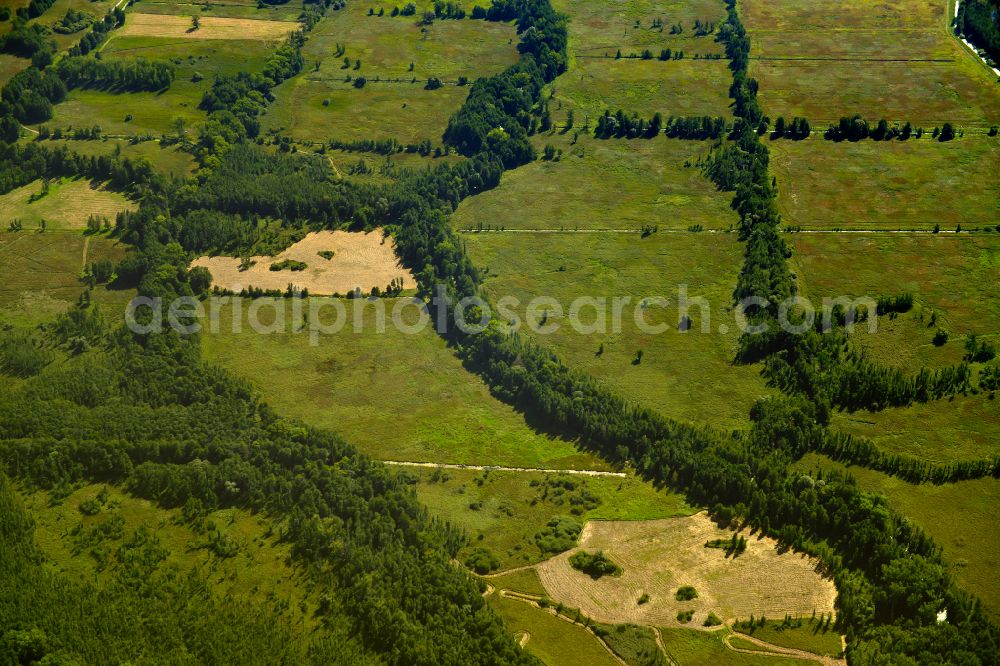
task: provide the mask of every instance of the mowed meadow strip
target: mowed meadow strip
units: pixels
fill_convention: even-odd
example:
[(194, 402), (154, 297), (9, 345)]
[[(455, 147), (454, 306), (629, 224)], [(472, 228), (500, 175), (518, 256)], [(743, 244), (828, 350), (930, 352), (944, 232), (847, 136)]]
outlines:
[(118, 37), (137, 36), (180, 38), (202, 40), (280, 40), (300, 27), (299, 22), (213, 17), (199, 17), (199, 27), (193, 30), (193, 22), (190, 16), (130, 13), (125, 25), (114, 34)]

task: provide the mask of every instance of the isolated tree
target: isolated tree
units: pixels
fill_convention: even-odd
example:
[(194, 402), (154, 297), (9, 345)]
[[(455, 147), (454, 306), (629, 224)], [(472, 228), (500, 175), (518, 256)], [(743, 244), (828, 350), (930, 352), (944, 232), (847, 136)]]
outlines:
[(939, 137), (939, 141), (944, 142), (949, 141), (955, 138), (955, 131), (951, 123), (947, 122), (943, 124)]
[(200, 27), (200, 17), (196, 15), (192, 15), (191, 20), (191, 31), (197, 31)]

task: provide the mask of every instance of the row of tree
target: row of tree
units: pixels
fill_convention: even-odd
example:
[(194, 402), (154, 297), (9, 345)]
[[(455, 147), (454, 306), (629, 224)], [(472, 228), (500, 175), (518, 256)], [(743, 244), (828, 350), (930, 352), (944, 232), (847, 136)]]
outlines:
[(68, 88), (95, 88), (116, 91), (160, 91), (169, 88), (174, 79), (175, 71), (172, 63), (157, 61), (150, 61), (143, 58), (118, 60), (109, 60), (84, 57), (66, 57), (59, 61), (56, 71)]

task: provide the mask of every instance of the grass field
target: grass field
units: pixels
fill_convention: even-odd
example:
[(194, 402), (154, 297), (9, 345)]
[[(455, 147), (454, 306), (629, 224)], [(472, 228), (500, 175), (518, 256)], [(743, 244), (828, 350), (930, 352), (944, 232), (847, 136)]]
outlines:
[[(351, 140), (394, 138), (402, 143), (417, 143), (425, 138), (438, 144), (450, 117), (463, 103), (468, 94), (468, 88), (448, 85), (433, 91), (423, 90), (423, 84), (372, 82), (359, 91), (349, 83), (330, 81), (310, 81), (305, 73), (285, 82), (273, 90), (278, 100), (272, 104), (262, 122), (266, 129), (279, 131), (298, 140), (325, 141), (330, 139)], [(329, 100), (329, 105), (324, 106), (323, 100)]]
[[(1000, 480), (991, 478), (940, 485), (923, 484), (913, 485), (881, 473), (857, 467), (849, 467), (863, 489), (883, 493), (897, 512), (910, 519), (927, 533), (942, 547), (952, 573), (963, 588), (979, 597), (995, 619), (1000, 618), (1000, 558), (997, 554), (996, 545), (1000, 539), (1000, 529), (995, 518), (996, 508), (1000, 499)], [(816, 454), (808, 454), (794, 466), (805, 472), (818, 469), (844, 469), (843, 465)]]
[[(367, 16), (368, 5), (350, 3), (345, 9), (329, 12), (311, 32), (302, 54), (310, 65), (306, 71), (275, 88), (276, 102), (271, 105), (263, 122), (265, 129), (278, 129), (297, 139), (324, 140), (332, 138), (343, 139), (395, 138), (405, 144), (427, 138), (437, 143), (451, 116), (467, 97), (468, 87), (454, 85), (460, 75), (472, 80), (501, 71), (517, 60), (512, 24), (467, 20), (437, 20), (423, 33), (413, 17)], [(427, 77), (437, 77), (446, 84), (438, 90), (423, 90)], [(369, 84), (359, 90), (344, 78), (364, 76)], [(338, 43), (346, 49), (342, 57), (334, 57)], [(344, 58), (350, 58), (351, 66), (343, 70)], [(360, 69), (353, 67), (360, 60)]]
[[(726, 17), (725, 6), (713, 0), (671, 0), (667, 2), (654, 2), (650, 0), (639, 0), (625, 3), (607, 2), (574, 2), (570, 0), (556, 0), (552, 6), (570, 17), (569, 32), (571, 55), (603, 55), (606, 50), (613, 55), (619, 47), (625, 53), (649, 48), (656, 53), (661, 49), (683, 50), (692, 57), (694, 53), (722, 53), (722, 47), (715, 40), (715, 35), (695, 37), (694, 21), (721, 23)], [(670, 26), (680, 22), (684, 30), (678, 34), (670, 34)], [(662, 19), (663, 29), (652, 27), (653, 19)]]
[[(581, 610), (597, 621), (614, 624), (629, 623), (657, 626), (678, 626), (677, 612), (694, 610), (693, 626), (701, 626), (710, 611), (727, 622), (753, 615), (774, 617), (831, 613), (836, 593), (832, 580), (824, 579), (816, 571), (817, 561), (789, 551), (779, 554), (775, 540), (746, 534), (747, 550), (733, 559), (717, 548), (707, 548), (704, 544), (715, 539), (728, 539), (734, 532), (719, 528), (704, 512), (693, 516), (639, 522), (592, 521), (587, 524), (580, 538), (579, 547), (544, 562), (537, 567), (540, 580), (552, 599)], [(602, 551), (624, 570), (619, 576), (605, 576), (595, 579), (573, 568), (567, 560), (579, 550)], [(685, 601), (675, 599), (675, 592), (682, 586), (694, 586), (698, 597)], [(649, 600), (641, 604), (636, 601), (645, 593)]]
[(0, 223), (5, 225), (15, 219), (20, 220), (26, 230), (35, 230), (44, 219), (48, 230), (85, 230), (87, 220), (90, 215), (106, 216), (113, 225), (117, 213), (135, 207), (122, 194), (108, 190), (103, 186), (85, 179), (74, 179), (61, 179), (50, 182), (48, 193), (43, 195), (42, 182), (38, 180), (0, 196)]
[(750, 74), (760, 81), (762, 108), (773, 118), (779, 115), (808, 117), (814, 127), (857, 112), (875, 121), (881, 117), (931, 127), (947, 122), (988, 124), (1000, 121), (1000, 89), (995, 84), (995, 77), (947, 33), (949, 4), (943, 0), (913, 0), (874, 7), (862, 1), (800, 3), (787, 0), (772, 2), (749, 0), (741, 3), (744, 23), (754, 40), (752, 56), (764, 59), (752, 63)]
[(546, 592), (539, 579), (535, 569), (530, 567), (490, 576), (488, 582), (497, 589), (502, 589), (539, 597), (545, 596)]
[[(555, 298), (564, 310), (561, 316), (552, 305), (545, 324), (560, 326), (553, 334), (530, 334), (572, 366), (599, 379), (620, 395), (659, 410), (667, 416), (691, 422), (710, 422), (721, 428), (744, 427), (752, 402), (768, 393), (757, 367), (733, 365), (738, 330), (728, 309), (742, 255), (742, 246), (730, 234), (662, 233), (643, 238), (638, 234), (545, 233), (505, 233), (463, 234), (468, 253), (478, 268), (489, 269), (485, 287), (494, 304), (503, 296), (515, 296), (521, 303), (515, 309), (524, 320), (529, 302), (537, 296)], [(574, 329), (568, 314), (573, 301), (580, 297), (607, 298), (606, 329)], [(679, 286), (687, 285), (691, 330), (679, 331)], [(612, 304), (616, 297), (632, 299), (622, 311), (620, 330), (615, 330)], [(645, 333), (635, 321), (636, 312), (651, 325), (669, 325), (669, 330)], [(591, 306), (581, 310), (578, 321), (586, 326), (599, 321)], [(642, 310), (643, 299), (661, 297), (670, 299), (665, 309), (651, 300)], [(708, 316), (693, 301), (700, 296), (708, 301)], [(641, 362), (635, 363), (638, 350), (644, 351)], [(539, 323), (540, 311), (530, 320)]]
[(558, 134), (537, 136), (536, 143), (540, 148), (548, 143), (565, 152), (559, 161), (539, 161), (503, 174), (500, 187), (463, 201), (451, 218), (455, 229), (476, 229), (481, 224), (490, 228), (521, 229), (618, 229), (639, 230), (646, 225), (655, 225), (662, 229), (685, 229), (698, 224), (705, 229), (728, 229), (738, 220), (729, 206), (730, 196), (718, 192), (695, 165), (699, 158), (709, 152), (710, 144), (706, 142), (676, 141), (663, 138), (646, 140), (600, 140), (581, 134), (574, 146), (570, 136)]
[[(73, 576), (87, 579), (103, 575), (98, 564), (104, 558), (113, 558), (123, 539), (109, 539), (98, 544), (83, 543), (73, 532), (76, 527), (91, 528), (118, 514), (124, 521), (124, 536), (131, 534), (142, 525), (149, 529), (170, 553), (163, 566), (175, 567), (184, 572), (194, 569), (207, 574), (217, 593), (285, 607), (307, 630), (316, 625), (318, 619), (312, 612), (318, 603), (318, 594), (310, 595), (299, 582), (301, 574), (288, 564), (292, 547), (280, 539), (280, 532), (268, 519), (235, 509), (218, 510), (206, 516), (223, 538), (237, 545), (238, 549), (234, 557), (219, 557), (208, 547), (209, 535), (207, 531), (199, 534), (183, 521), (180, 510), (164, 510), (146, 500), (134, 498), (113, 487), (89, 485), (76, 490), (63, 500), (55, 500), (46, 492), (26, 493), (21, 496), (36, 522), (35, 539), (41, 550), (59, 570)], [(107, 498), (98, 514), (91, 516), (84, 515), (79, 508), (82, 502), (95, 499), (106, 488)]]
[(14, 75), (30, 66), (31, 61), (27, 59), (17, 57), (10, 54), (0, 54), (0, 86), (5, 85)]
[(932, 312), (937, 314), (935, 326), (948, 330), (954, 338), (971, 333), (987, 334), (1000, 333), (1000, 234), (963, 234), (943, 233), (938, 235), (875, 235), (799, 234), (791, 237), (800, 287), (806, 296), (815, 300), (825, 297), (895, 295), (911, 292), (915, 298), (914, 311), (902, 319), (922, 316), (926, 332), (922, 338), (909, 341), (913, 346), (928, 345), (935, 329), (929, 327)]
[(762, 654), (758, 655), (738, 653), (728, 648), (722, 638), (728, 633), (724, 630), (712, 631), (700, 631), (676, 628), (660, 628), (659, 632), (671, 660), (681, 666), (705, 664), (716, 666), (782, 666), (788, 664), (815, 664), (815, 662), (790, 658), (779, 657)]
[[(184, 119), (189, 137), (195, 134), (194, 126), (205, 119), (205, 113), (198, 108), (204, 92), (210, 88), (216, 75), (260, 70), (275, 46), (274, 42), (249, 39), (217, 40), (179, 40), (175, 38), (140, 36), (126, 36), (115, 33), (102, 51), (102, 57), (108, 59), (142, 57), (158, 60), (168, 60), (174, 64), (176, 76), (170, 88), (162, 92), (111, 93), (98, 90), (72, 90), (64, 102), (54, 107), (54, 118), (47, 124), (51, 127), (85, 126), (99, 125), (106, 135), (158, 135), (172, 132), (175, 117)], [(193, 81), (196, 73), (203, 78), (199, 81)]]
[[(290, 305), (285, 333), (257, 334), (247, 326), (244, 333), (233, 333), (228, 325), (220, 326), (220, 334), (204, 334), (201, 347), (207, 359), (253, 382), (267, 402), (281, 413), (337, 432), (366, 452), (380, 459), (553, 468), (607, 469), (595, 456), (578, 451), (572, 443), (539, 435), (526, 426), (522, 416), (490, 395), (487, 385), (466, 370), (430, 326), (417, 334), (405, 334), (392, 325), (390, 316), (394, 305), (404, 300), (386, 299), (386, 332), (376, 333), (375, 306), (367, 301), (345, 301), (348, 324), (338, 334), (320, 336), (318, 346), (311, 346), (307, 332), (293, 333)], [(265, 300), (257, 300), (261, 322), (274, 320), (274, 313)], [(361, 305), (361, 333), (354, 333), (354, 303)], [(402, 310), (403, 321), (414, 324), (417, 310), (409, 305)], [(230, 322), (231, 307), (222, 307), (221, 322)], [(321, 321), (329, 323), (335, 319), (331, 309), (325, 309)]]
[(833, 421), (834, 427), (845, 432), (871, 439), (883, 450), (907, 455), (938, 464), (946, 464), (959, 460), (981, 459), (1000, 454), (1000, 404), (982, 395), (977, 395), (915, 405), (905, 408), (888, 409), (877, 413), (861, 412), (853, 414), (837, 414)]
[[(0, 231), (0, 319), (13, 324), (31, 326), (49, 320), (75, 303), (85, 287), (80, 278), (85, 263), (107, 257), (115, 261), (120, 260), (125, 254), (124, 246), (103, 236), (86, 237), (78, 234), (50, 232), (41, 234), (31, 231), (13, 233)], [(130, 290), (110, 290), (100, 287), (93, 291), (94, 301), (101, 305), (109, 320), (121, 320), (124, 312), (124, 303), (135, 293)]]
[[(782, 618), (769, 618), (768, 623), (747, 632), (754, 637), (774, 645), (802, 650), (823, 656), (838, 657), (842, 651), (841, 636), (834, 629), (824, 630), (820, 628), (818, 619), (814, 620), (810, 617), (803, 617), (801, 626), (797, 627), (791, 626), (783, 627), (781, 623)], [(747, 642), (747, 648), (755, 644)]]
[(583, 664), (598, 666), (617, 666), (618, 663), (596, 638), (585, 629), (527, 602), (494, 594), (489, 597), (490, 603), (503, 618), (509, 630), (517, 637), (527, 634), (526, 650), (548, 666), (576, 666)]
[(688, 58), (666, 62), (655, 60), (576, 57), (569, 70), (552, 83), (555, 104), (551, 103), (549, 107), (558, 123), (564, 120), (556, 110), (573, 108), (578, 122), (582, 123), (589, 116), (593, 128), (598, 116), (608, 109), (613, 113), (620, 109), (630, 114), (634, 111), (647, 119), (659, 111), (665, 119), (670, 116), (731, 116), (728, 89), (732, 79), (726, 60), (699, 60)]
[[(468, 552), (481, 547), (490, 549), (500, 560), (500, 570), (538, 562), (550, 556), (540, 552), (534, 541), (534, 535), (543, 529), (551, 518), (571, 515), (577, 520), (619, 520), (628, 521), (649, 520), (691, 515), (696, 510), (687, 505), (682, 496), (659, 490), (637, 478), (567, 476), (536, 473), (462, 470), (444, 470), (439, 474), (429, 470), (422, 470), (415, 475), (420, 481), (416, 488), (421, 501), (435, 515), (464, 530), (471, 542), (458, 557), (463, 561)], [(600, 505), (575, 515), (569, 498), (585, 492), (599, 499)], [(574, 491), (545, 490), (545, 480), (569, 481), (576, 486)], [(519, 587), (508, 587), (516, 590), (530, 592)]]
[(797, 141), (778, 140), (770, 142), (771, 164), (779, 185), (779, 202), (784, 224), (806, 228), (839, 229), (909, 229), (932, 230), (937, 223), (944, 231), (953, 231), (959, 223), (965, 229), (1000, 223), (1000, 175), (994, 167), (1000, 160), (1000, 140), (969, 137), (943, 144), (934, 140), (840, 143), (818, 139)]

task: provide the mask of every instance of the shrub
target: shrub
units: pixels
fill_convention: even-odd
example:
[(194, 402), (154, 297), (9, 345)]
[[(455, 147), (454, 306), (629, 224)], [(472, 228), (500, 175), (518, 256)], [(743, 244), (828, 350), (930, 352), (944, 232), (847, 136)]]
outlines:
[(714, 612), (710, 612), (702, 625), (707, 627), (718, 626), (722, 624), (722, 620), (715, 615)]
[(537, 533), (534, 538), (536, 544), (543, 553), (557, 553), (565, 551), (574, 546), (582, 528), (576, 520), (566, 516), (558, 516), (551, 519), (545, 528)]
[(681, 601), (689, 601), (698, 597), (698, 594), (694, 587), (690, 586), (682, 586), (676, 591), (675, 596), (676, 600)]
[(465, 560), (465, 566), (472, 570), (478, 574), (485, 574), (494, 571), (499, 568), (500, 564), (499, 558), (490, 550), (486, 548), (475, 548), (468, 556)]
[(679, 611), (676, 616), (678, 622), (683, 623), (687, 623), (692, 620), (694, 611), (692, 610), (687, 610), (685, 611)]
[(283, 261), (272, 263), (269, 268), (272, 271), (290, 270), (293, 271), (302, 271), (307, 268), (307, 264), (303, 262), (294, 260), (283, 260)]
[(949, 337), (948, 332), (942, 329), (938, 329), (934, 336), (932, 341), (934, 345), (939, 347), (944, 345), (948, 341)]
[(647, 593), (643, 593), (639, 598), (637, 602), (638, 605), (642, 605), (646, 603), (650, 600), (650, 595)]
[(597, 579), (605, 575), (611, 575), (616, 576), (622, 574), (622, 568), (616, 564), (601, 551), (593, 553), (589, 553), (585, 551), (580, 551), (573, 555), (569, 560), (572, 567), (589, 575), (593, 578)]

